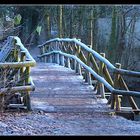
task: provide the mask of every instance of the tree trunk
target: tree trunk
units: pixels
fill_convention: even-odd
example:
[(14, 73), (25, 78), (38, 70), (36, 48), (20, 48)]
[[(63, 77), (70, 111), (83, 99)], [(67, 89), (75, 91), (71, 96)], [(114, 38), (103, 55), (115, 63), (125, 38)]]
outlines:
[(93, 49), (93, 10), (91, 9), (90, 13), (89, 22), (90, 26), (89, 24), (89, 46), (90, 44)]
[(46, 16), (47, 28), (46, 29), (47, 35), (47, 39), (48, 41), (51, 37), (51, 26), (50, 15), (48, 13)]
[(71, 8), (70, 19), (70, 38), (74, 37), (73, 36), (73, 7)]
[(63, 7), (64, 6), (60, 5), (58, 7), (58, 34), (59, 38), (62, 38), (63, 34), (62, 29), (62, 21), (63, 11), (62, 13), (63, 9)]
[(112, 22), (111, 31), (109, 44), (108, 51), (108, 57), (111, 63), (115, 63), (115, 59), (116, 47), (116, 41), (117, 43), (116, 39), (117, 41), (116, 34), (116, 29), (117, 25), (116, 27), (117, 21), (116, 7), (114, 7), (116, 6), (112, 7)]
[(92, 37), (93, 43), (92, 41), (93, 47), (92, 48), (97, 51), (98, 50), (97, 45), (97, 40), (98, 32), (97, 19), (97, 13), (96, 6), (94, 6), (93, 13), (93, 39)]
[(115, 52), (116, 52), (115, 62), (120, 63), (121, 63), (121, 60), (122, 56), (125, 46), (125, 33), (126, 23), (124, 14), (122, 13), (120, 16), (119, 22), (120, 26), (119, 31), (118, 41), (118, 45)]

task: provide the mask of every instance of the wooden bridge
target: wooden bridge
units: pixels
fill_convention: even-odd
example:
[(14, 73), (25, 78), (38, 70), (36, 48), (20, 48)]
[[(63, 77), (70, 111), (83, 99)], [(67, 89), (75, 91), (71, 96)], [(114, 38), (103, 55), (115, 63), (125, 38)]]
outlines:
[[(140, 77), (140, 72), (133, 71), (122, 69), (120, 63), (116, 63), (114, 67), (105, 57), (105, 53), (98, 53), (92, 49), (92, 46), (83, 44), (80, 40), (75, 38), (71, 39), (67, 38), (57, 38), (47, 41), (43, 44), (38, 46), (40, 50), (40, 55), (38, 55), (39, 61), (35, 67), (35, 63), (35, 61), (23, 45), (18, 37), (9, 37), (9, 40), (7, 39), (8, 44), (2, 45), (0, 54), (1, 60), (0, 67), (1, 65), (1, 98), (2, 108), (17, 107), (23, 107), (29, 109), (39, 109), (40, 105), (45, 111), (62, 112), (75, 111), (73, 112), (92, 111), (99, 110), (94, 108), (94, 104), (103, 108), (104, 109), (109, 106), (109, 107), (117, 112), (122, 112), (124, 107), (121, 101), (122, 98), (128, 98), (129, 103), (131, 108), (129, 109), (135, 114), (139, 114), (139, 109), (133, 97), (140, 97), (140, 91), (130, 91), (123, 77), (126, 75), (130, 77)], [(12, 103), (11, 96), (12, 95), (12, 97), (17, 99), (18, 102)], [(31, 74), (33, 78), (33, 81), (30, 76), (30, 67), (34, 66), (31, 70)], [(30, 91), (35, 90), (31, 95), (31, 100), (30, 97)], [(6, 100), (5, 104), (2, 103)], [(104, 102), (106, 99), (107, 103)], [(35, 82), (35, 87), (33, 82)], [(100, 102), (103, 101), (103, 104)], [(5, 47), (10, 46), (12, 47)]]

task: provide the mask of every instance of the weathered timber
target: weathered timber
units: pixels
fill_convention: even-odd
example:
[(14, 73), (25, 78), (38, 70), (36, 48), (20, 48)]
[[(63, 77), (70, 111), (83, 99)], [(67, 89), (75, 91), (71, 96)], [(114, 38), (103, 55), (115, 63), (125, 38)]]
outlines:
[[(35, 65), (36, 63), (35, 61), (29, 53), (28, 51), (23, 45), (18, 37), (14, 36), (10, 36), (12, 44), (9, 43), (11, 49), (10, 49), (6, 51), (5, 49), (5, 53), (7, 52), (12, 57), (8, 56), (6, 59), (6, 62), (3, 63), (1, 60), (0, 67), (3, 71), (5, 74), (3, 74), (3, 84), (1, 87), (0, 92), (0, 96), (4, 96), (5, 97), (4, 101), (5, 100), (2, 104), (7, 106), (10, 102), (8, 101), (11, 97), (13, 98), (17, 92), (20, 96), (21, 94), (19, 93), (24, 93), (35, 90), (35, 86), (33, 82), (30, 77), (30, 70), (24, 70), (26, 66), (27, 67), (31, 68), (30, 67)], [(20, 59), (19, 57), (20, 55)], [(28, 77), (28, 81), (27, 79)]]
[(97, 64), (95, 59), (91, 53), (90, 55), (90, 59), (91, 63), (93, 66), (94, 69), (95, 67), (95, 71), (98, 72), (99, 70), (98, 64)]
[(65, 66), (64, 59), (64, 55), (60, 55), (60, 65)]
[[(30, 93), (31, 92), (27, 91), (25, 97), (25, 105), (26, 105), (28, 110), (31, 110), (31, 106)], [(29, 73), (30, 75), (30, 67), (26, 67), (26, 71), (27, 77), (25, 80), (25, 85), (28, 85), (30, 82)]]
[[(100, 82), (98, 82), (97, 94), (101, 94), (101, 97), (104, 98), (105, 98), (105, 95), (104, 84)], [(100, 61), (98, 74), (101, 76), (103, 76), (103, 69), (105, 65), (103, 65), (105, 64), (101, 62)], [(99, 53), (104, 57), (105, 57), (105, 53)]]
[(76, 56), (64, 53), (60, 51), (51, 51), (53, 52), (46, 53), (42, 55), (37, 56), (39, 57), (43, 57), (41, 56), (49, 55), (53, 53), (58, 53), (64, 55), (66, 57), (73, 58), (71, 59), (76, 59), (77, 61), (78, 62), (92, 74), (93, 74), (94, 77), (99, 81), (105, 85), (108, 90), (114, 94), (121, 95), (129, 95), (133, 96), (140, 97), (140, 92), (134, 91), (128, 91), (115, 89), (102, 77), (99, 75), (92, 69), (83, 62), (78, 58)]
[[(137, 109), (139, 109), (134, 100), (132, 96), (127, 96), (129, 102), (132, 108), (133, 109), (139, 110)], [(123, 78), (122, 77), (121, 75), (119, 81), (120, 82), (120, 86), (124, 89), (128, 91), (129, 91), (128, 87), (125, 82)]]
[(59, 57), (60, 59), (59, 54), (58, 52), (56, 55), (55, 53), (55, 62), (58, 64), (60, 64), (60, 60)]
[(76, 73), (79, 73), (77, 74), (82, 75), (81, 67), (79, 63), (77, 63), (76, 68)]
[(67, 56), (66, 58), (66, 64), (65, 62), (66, 65), (65, 66), (69, 68), (71, 68), (70, 64), (70, 60)]
[[(116, 111), (120, 111), (121, 106), (120, 99), (118, 95), (115, 95), (115, 101), (116, 109), (115, 107)], [(116, 74), (115, 72), (114, 79), (114, 88), (119, 88), (119, 84), (120, 74)], [(119, 70), (121, 68), (121, 64), (120, 63), (116, 63), (116, 66)], [(113, 94), (113, 96), (114, 96), (114, 95)]]
[(75, 38), (72, 39), (66, 38), (67, 39), (61, 38), (62, 39), (58, 38), (54, 38), (56, 39), (52, 39), (48, 41), (47, 41), (43, 44), (38, 46), (39, 48), (48, 43), (58, 41), (69, 42), (73, 42), (77, 44), (75, 45), (78, 45), (84, 49), (88, 52), (91, 52), (95, 58), (96, 58), (101, 61), (105, 64), (106, 64), (108, 68), (110, 68), (113, 72), (123, 74), (121, 75), (126, 75), (140, 77), (140, 72), (133, 71), (121, 69), (116, 68), (115, 66), (110, 63), (107, 59), (103, 57), (98, 53), (90, 48), (86, 45), (77, 39)]

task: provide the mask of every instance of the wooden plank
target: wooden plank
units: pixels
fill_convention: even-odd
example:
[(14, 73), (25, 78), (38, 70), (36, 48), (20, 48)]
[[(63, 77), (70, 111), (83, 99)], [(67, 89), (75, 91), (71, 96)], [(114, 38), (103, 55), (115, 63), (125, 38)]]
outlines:
[(10, 104), (6, 106), (10, 109), (11, 108), (26, 109), (27, 109), (26, 105), (25, 107), (24, 104)]

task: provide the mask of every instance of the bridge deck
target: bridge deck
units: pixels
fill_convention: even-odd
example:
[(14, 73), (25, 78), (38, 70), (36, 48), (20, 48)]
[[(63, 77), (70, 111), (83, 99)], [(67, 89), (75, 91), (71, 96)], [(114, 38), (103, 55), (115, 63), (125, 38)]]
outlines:
[(104, 112), (109, 109), (108, 108), (106, 104), (106, 100), (101, 99), (97, 99), (94, 90), (93, 92), (94, 87), (87, 84), (83, 82), (82, 76), (77, 75), (74, 71), (74, 70), (69, 69), (56, 64), (52, 64), (38, 63), (36, 67), (32, 68), (31, 73), (34, 82), (36, 86), (36, 90), (35, 91), (31, 93), (31, 99), (32, 109), (35, 110), (40, 110), (40, 109), (46, 112), (96, 112), (100, 111)]

